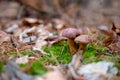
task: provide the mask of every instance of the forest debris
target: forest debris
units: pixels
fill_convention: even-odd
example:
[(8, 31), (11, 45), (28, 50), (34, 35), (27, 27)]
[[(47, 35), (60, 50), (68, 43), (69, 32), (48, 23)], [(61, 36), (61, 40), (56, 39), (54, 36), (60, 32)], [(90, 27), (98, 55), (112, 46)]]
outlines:
[(98, 27), (98, 29), (103, 30), (109, 30), (108, 27), (109, 26), (102, 25)]
[(120, 36), (120, 28), (117, 28), (113, 22), (112, 30), (119, 36)]
[(108, 45), (114, 42), (115, 42), (116, 36), (112, 31), (104, 30), (105, 29), (100, 29), (101, 32), (107, 36), (107, 40), (106, 38), (103, 43), (107, 46)]
[(33, 47), (33, 50), (38, 51), (39, 51), (43, 54), (47, 54), (44, 50), (38, 47)]
[(106, 80), (110, 78), (108, 77), (115, 76), (117, 74), (118, 70), (115, 66), (114, 68), (114, 63), (110, 62), (102, 61), (101, 62), (88, 64), (87, 65), (83, 65), (79, 67), (78, 72), (79, 74), (83, 76), (85, 80)]
[(10, 34), (10, 39), (11, 45), (15, 48), (20, 48), (21, 45), (20, 42), (15, 36), (11, 35)]
[(2, 54), (5, 53), (9, 52), (10, 51), (14, 50), (14, 48), (11, 44), (10, 42), (4, 42), (0, 44), (1, 47), (0, 48)]
[[(37, 29), (38, 37), (36, 41), (34, 48), (33, 46), (34, 50), (38, 49), (37, 50), (41, 51), (43, 47), (44, 46), (49, 44), (49, 39), (52, 38), (57, 38), (57, 35), (54, 35), (54, 33), (49, 31), (50, 30), (45, 30), (47, 29), (45, 28), (50, 26), (46, 26), (42, 24), (41, 25), (40, 24), (38, 28), (39, 28), (41, 29)], [(42, 52), (44, 52), (43, 50)], [(47, 42), (47, 40), (48, 40), (48, 41)]]
[(68, 68), (70, 72), (71, 73), (67, 73), (69, 74), (68, 77), (73, 77), (75, 79), (79, 79), (80, 78), (82, 80), (78, 74), (77, 75), (76, 71), (81, 64), (81, 55), (80, 57), (79, 53), (77, 53), (73, 55), (72, 61), (68, 64)]
[(33, 80), (33, 77), (24, 73), (21, 71), (20, 71), (18, 66), (15, 62), (11, 61), (8, 61), (6, 65), (6, 72), (9, 77), (10, 80), (18, 80), (16, 79), (23, 80)]
[[(17, 27), (17, 26), (13, 24), (12, 27), (13, 28), (6, 31), (11, 32), (14, 30), (16, 30), (16, 28), (21, 30), (21, 32), (20, 36), (23, 36), (19, 39), (24, 43), (27, 43), (33, 41), (35, 42), (35, 46), (32, 48), (38, 50), (42, 53), (45, 53), (43, 49), (43, 46), (50, 44), (53, 44), (63, 40), (65, 40), (58, 37), (60, 31), (66, 27), (68, 27), (60, 19), (51, 21), (51, 18), (50, 20), (51, 22), (47, 19), (45, 23), (43, 22), (38, 21), (40, 20), (33, 18), (35, 19), (30, 18), (32, 19), (23, 19), (20, 25), (22, 26), (18, 28)], [(35, 6), (40, 10), (42, 9), (44, 12), (44, 10), (49, 12), (50, 11), (56, 14), (59, 10), (62, 13), (59, 14), (63, 15), (61, 14), (63, 13), (64, 17), (68, 19), (65, 20), (68, 20), (68, 26), (71, 25), (77, 25), (77, 27), (83, 25), (82, 27), (87, 25), (87, 28), (84, 28), (84, 32), (83, 30), (82, 32), (92, 35), (91, 36), (95, 35), (96, 36), (100, 36), (102, 34), (96, 34), (98, 33), (97, 30), (95, 31), (92, 31), (93, 28), (95, 30), (95, 27), (90, 26), (92, 25), (96, 26), (100, 25), (95, 21), (101, 22), (103, 21), (103, 25), (105, 23), (104, 20), (103, 20), (106, 15), (99, 14), (94, 14), (94, 12), (89, 13), (85, 12), (85, 16), (82, 12), (82, 10), (76, 7), (68, 6), (72, 1), (73, 3), (74, 1), (75, 0), (70, 0), (70, 2), (69, 4), (69, 0), (52, 0), (54, 2), (51, 2), (51, 0), (23, 0), (22, 0), (23, 2), (25, 1), (31, 4), (31, 6), (34, 5), (33, 7)], [(68, 74), (70, 74), (69, 79), (74, 79), (72, 78), (79, 80), (83, 80), (83, 76), (77, 74), (77, 72), (76, 72), (79, 66), (81, 66), (80, 60), (81, 56), (74, 57), (73, 55), (73, 59), (67, 67), (63, 72), (68, 71)], [(120, 44), (118, 43), (120, 40), (117, 36), (116, 38), (116, 34), (119, 35), (119, 30), (115, 27), (108, 36), (113, 36), (107, 39), (109, 40), (104, 43), (108, 45), (106, 46), (112, 49), (110, 50), (117, 51), (115, 50), (119, 51), (119, 46)], [(12, 79), (21, 80), (32, 80), (31, 77), (30, 79), (26, 73), (23, 77), (23, 75), (24, 73), (19, 70), (15, 67), (12, 66), (10, 69), (6, 69), (11, 72), (9, 72), (10, 78), (12, 75)], [(0, 50), (2, 46), (5, 52), (7, 49), (11, 48), (11, 44), (12, 43), (12, 49), (13, 47), (15, 48), (17, 47), (17, 43), (19, 40), (17, 39), (13, 40), (15, 38), (11, 38), (11, 42), (11, 43), (7, 44), (1, 45)], [(21, 64), (24, 59), (23, 57), (25, 57), (25, 63), (27, 63), (28, 58), (32, 60), (37, 60), (41, 57), (39, 56), (31, 57), (37, 54), (32, 54), (32, 56), (30, 57), (27, 57), (23, 56), (19, 58), (17, 58), (16, 63), (20, 59), (22, 61), (17, 63), (20, 64)], [(102, 74), (90, 73), (92, 74), (89, 77), (88, 75), (88, 80), (90, 79), (92, 80), (93, 78), (93, 76), (91, 76), (92, 75), (98, 76), (101, 80), (101, 77), (106, 80), (109, 76), (105, 74), (105, 75), (101, 73)], [(51, 73), (49, 76), (49, 80), (56, 77), (60, 77), (61, 76), (56, 74), (59, 73), (62, 75), (62, 78), (64, 78), (62, 74), (60, 71), (54, 71), (57, 72), (55, 75)], [(82, 1), (89, 2), (85, 6), (89, 4), (90, 1), (86, 0), (76, 0), (79, 1), (78, 5)], [(64, 8), (64, 10), (63, 12), (58, 8), (61, 4), (62, 6), (63, 4), (62, 8)], [(20, 45), (19, 49), (25, 48), (24, 49), (26, 50), (24, 45)], [(27, 27), (28, 31), (23, 34), (22, 34)], [(13, 35), (14, 37), (17, 33), (18, 35), (17, 31), (13, 33)], [(81, 18), (83, 19), (83, 23), (81, 24), (80, 20)], [(34, 12), (32, 11), (26, 11), (29, 14), (27, 15), (28, 17), (30, 12)], [(43, 80), (40, 76), (37, 80)], [(98, 51), (96, 49), (97, 53), (101, 52), (100, 53), (104, 50)], [(5, 57), (7, 59), (10, 56), (5, 54), (6, 57), (7, 55), (7, 58)], [(19, 0), (12, 0), (13, 2), (16, 1), (21, 1)], [(98, 5), (93, 5), (92, 7), (96, 8), (98, 7), (93, 7)], [(32, 27), (36, 27), (32, 30), (30, 30)], [(63, 53), (63, 49), (65, 48), (62, 48), (61, 54)], [(106, 0), (101, 1), (103, 2), (99, 1), (102, 3)], [(48, 4), (51, 3), (53, 3), (49, 5), (45, 5)], [(18, 74), (17, 71), (20, 73), (22, 74)], [(1, 29), (5, 29), (3, 28), (1, 26)], [(16, 74), (15, 72), (14, 68), (15, 70), (16, 68)], [(96, 79), (97, 78), (95, 76), (94, 79)], [(60, 3), (60, 5), (57, 3), (61, 2)], [(85, 18), (89, 18), (90, 19), (85, 19)], [(49, 62), (46, 64), (49, 65)], [(37, 2), (41, 2), (41, 3), (37, 3)], [(6, 25), (4, 24), (5, 26), (3, 27), (6, 27)], [(110, 1), (108, 0), (105, 2)], [(108, 29), (103, 28), (106, 30)], [(93, 2), (96, 1), (96, 0), (93, 1)], [(53, 6), (57, 6), (57, 7), (55, 7)], [(41, 58), (43, 56), (42, 54)], [(92, 69), (94, 67), (93, 65)], [(42, 2), (42, 1), (43, 1), (43, 5)], [(38, 5), (39, 4), (40, 4), (42, 5)], [(51, 6), (52, 6), (52, 7), (48, 7)], [(42, 7), (43, 7), (45, 8), (41, 8)], [(57, 9), (58, 9), (58, 11), (56, 10)], [(95, 40), (98, 41), (100, 40)], [(19, 47), (19, 42), (18, 45)], [(8, 67), (8, 62), (7, 65)], [(8, 1), (10, 0), (6, 0)], [(92, 1), (91, 3), (92, 5)], [(23, 12), (25, 12), (24, 10)], [(54, 12), (55, 10), (56, 12)], [(64, 13), (65, 11), (65, 15)], [(91, 15), (92, 13), (92, 17)], [(109, 17), (108, 15), (107, 17)], [(109, 19), (108, 21), (110, 21)], [(10, 25), (9, 27), (11, 27)], [(81, 28), (80, 30), (82, 30)], [(14, 40), (18, 40), (16, 41)], [(40, 53), (39, 55), (41, 55)], [(54, 75), (55, 77), (53, 77)], [(25, 7), (26, 9), (26, 6)], [(87, 14), (89, 15), (86, 15)], [(106, 22), (106, 19), (105, 20)], [(112, 33), (113, 32), (115, 33)], [(110, 44), (107, 44), (108, 43)], [(56, 59), (56, 56), (55, 57)], [(28, 77), (25, 77), (26, 76)], [(98, 77), (97, 79), (98, 80)]]
[(53, 19), (52, 22), (54, 26), (58, 31), (63, 29), (64, 27), (65, 29), (65, 22), (59, 19)]
[(44, 77), (45, 80), (66, 80), (64, 76), (58, 71), (54, 71), (46, 73), (46, 75)]
[(23, 39), (22, 43), (30, 43), (31, 41), (35, 41), (36, 40), (36, 36), (30, 36), (28, 37)]
[(22, 43), (24, 37), (27, 37), (27, 33), (34, 31), (35, 31), (36, 28), (35, 27), (31, 27), (33, 28), (26, 29), (19, 35), (19, 39)]
[(44, 46), (48, 44), (47, 41), (40, 39), (39, 38), (36, 42), (36, 43), (34, 47), (42, 49), (43, 47)]
[(120, 44), (120, 28), (117, 28), (113, 22), (112, 25), (112, 31), (109, 31), (104, 29), (100, 29), (100, 31), (104, 33), (104, 34), (108, 36), (106, 40), (104, 40), (104, 44), (113, 52), (119, 52), (120, 50), (120, 46), (119, 48)]
[(101, 29), (103, 28), (99, 28), (100, 31), (107, 36), (107, 40), (106, 38), (103, 42), (106, 46), (108, 46), (115, 43), (120, 41), (119, 38), (120, 34), (119, 36), (120, 32), (120, 29), (116, 27), (114, 23), (113, 23), (112, 27), (112, 31), (106, 30), (105, 28)]
[(116, 42), (116, 43), (111, 44), (107, 47), (113, 52), (120, 52), (120, 42)]
[(17, 25), (19, 24), (13, 24), (13, 25), (9, 27), (4, 31), (8, 32), (11, 32), (20, 26)]
[(29, 59), (28, 60), (28, 56), (23, 56), (16, 59), (16, 61), (17, 64), (23, 64), (28, 63)]
[(9, 35), (5, 32), (1, 30), (0, 31), (0, 45), (2, 42), (9, 41), (10, 39)]
[(34, 18), (26, 18), (22, 20), (22, 25), (25, 26), (31, 27), (36, 26), (38, 26), (40, 24), (39, 20), (38, 20)]

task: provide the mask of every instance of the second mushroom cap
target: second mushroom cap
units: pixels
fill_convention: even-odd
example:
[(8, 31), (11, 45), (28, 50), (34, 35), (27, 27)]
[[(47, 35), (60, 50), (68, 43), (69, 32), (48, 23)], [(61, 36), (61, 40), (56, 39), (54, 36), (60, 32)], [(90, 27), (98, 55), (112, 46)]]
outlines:
[(88, 35), (81, 35), (75, 38), (75, 42), (78, 42), (86, 44), (92, 42), (92, 38)]

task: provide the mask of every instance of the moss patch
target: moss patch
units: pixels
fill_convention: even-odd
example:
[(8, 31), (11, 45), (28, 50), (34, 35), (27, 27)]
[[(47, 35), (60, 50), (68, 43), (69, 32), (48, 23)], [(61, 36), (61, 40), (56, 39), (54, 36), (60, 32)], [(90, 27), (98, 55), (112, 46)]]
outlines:
[(27, 56), (31, 55), (35, 53), (35, 51), (29, 50), (25, 51), (21, 51), (20, 54), (25, 55), (29, 55)]
[(2, 62), (0, 62), (0, 72), (3, 72), (4, 70), (4, 66)]
[(51, 64), (55, 65), (60, 64), (66, 64), (71, 61), (72, 57), (73, 56), (70, 56), (69, 50), (67, 42), (60, 42), (62, 43), (52, 45), (51, 47), (45, 46), (44, 50), (49, 54), (44, 55), (40, 60), (42, 63)]
[(100, 58), (98, 58), (100, 54), (101, 56), (105, 50), (105, 47), (104, 47), (100, 45), (95, 45), (93, 42), (92, 44), (88, 44), (82, 56), (83, 56), (83, 62), (86, 63), (97, 62), (103, 60)]
[[(25, 68), (24, 69), (29, 66), (29, 70), (28, 73), (32, 75), (43, 75), (46, 71), (47, 73), (47, 69), (42, 65), (50, 65), (50, 64), (52, 65), (67, 64), (71, 61), (72, 57), (71, 55), (70, 57), (69, 48), (67, 42), (60, 42), (62, 43), (55, 44), (51, 46), (52, 47), (46, 46), (44, 47), (44, 51), (48, 53), (49, 54), (46, 54), (41, 57), (40, 58), (38, 61), (33, 61), (29, 64), (30, 63), (26, 64), (22, 64), (19, 66), (23, 68), (21, 69)], [(105, 61), (109, 61), (115, 63), (115, 65), (119, 70), (118, 75), (120, 75), (120, 55), (119, 53), (113, 54), (115, 53), (111, 54), (107, 54), (107, 51), (105, 47), (99, 44), (93, 43), (89, 44), (88, 44), (82, 55), (83, 59), (83, 63), (89, 64), (88, 63), (103, 61), (103, 60)], [(38, 54), (40, 52), (31, 51), (27, 50), (29, 51), (25, 51), (19, 52), (23, 55), (28, 55), (30, 56), (34, 54)], [(11, 51), (8, 55), (8, 56), (15, 55), (16, 53), (15, 51)], [(4, 70), (3, 69), (2, 64), (0, 64), (0, 71)]]
[(119, 53), (113, 54), (115, 53), (111, 54), (108, 54), (106, 48), (103, 46), (99, 44), (100, 45), (95, 45), (95, 43), (91, 44), (88, 44), (83, 54), (82, 53), (83, 59), (83, 63), (87, 63), (85, 64), (89, 63), (103, 61), (108, 61), (113, 62), (118, 69), (119, 69), (118, 74), (119, 76), (120, 74), (120, 65), (119, 67), (120, 63), (120, 60), (117, 58), (120, 58), (120, 54)]
[(36, 61), (32, 63), (30, 69), (28, 73), (32, 75), (42, 75), (46, 73), (47, 72), (47, 68), (44, 67), (43, 64), (42, 65), (40, 61)]

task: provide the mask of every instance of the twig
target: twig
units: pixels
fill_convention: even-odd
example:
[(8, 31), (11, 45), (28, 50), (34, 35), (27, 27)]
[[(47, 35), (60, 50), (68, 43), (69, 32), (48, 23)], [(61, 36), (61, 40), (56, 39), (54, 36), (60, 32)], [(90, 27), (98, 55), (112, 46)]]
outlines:
[(8, 61), (6, 67), (6, 71), (10, 78), (10, 80), (33, 80), (34, 77), (26, 74), (20, 71), (18, 66), (15, 62), (11, 61)]
[[(79, 54), (80, 53), (77, 53), (73, 56), (72, 60), (68, 65), (68, 67), (74, 79), (78, 79), (79, 76), (78, 75), (75, 71), (75, 67), (76, 68), (80, 65), (81, 61), (80, 62), (81, 58)], [(76, 66), (77, 59), (78, 61), (77, 65)]]
[(16, 42), (14, 40), (12, 35), (10, 36), (10, 40), (12, 44), (12, 45), (15, 49), (18, 57), (19, 56), (20, 56), (19, 50), (18, 50), (17, 46), (18, 46)]
[(61, 51), (60, 56), (62, 56), (64, 50), (64, 46), (63, 46)]
[(26, 6), (22, 5), (19, 10), (17, 17), (17, 19), (18, 21), (21, 17), (23, 13), (23, 11), (25, 7)]

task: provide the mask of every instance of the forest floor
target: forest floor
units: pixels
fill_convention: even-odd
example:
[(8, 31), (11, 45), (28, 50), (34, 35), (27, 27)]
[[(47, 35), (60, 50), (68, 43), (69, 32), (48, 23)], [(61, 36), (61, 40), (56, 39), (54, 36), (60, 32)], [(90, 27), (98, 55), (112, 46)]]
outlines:
[[(41, 12), (36, 6), (32, 5), (27, 5), (16, 0), (6, 1), (8, 0), (0, 1), (0, 80), (120, 80), (120, 27), (118, 15), (106, 16), (101, 13), (96, 13), (89, 10), (80, 9), (73, 5), (65, 9), (65, 11), (59, 10), (55, 13), (61, 13), (59, 14), (51, 13), (51, 11), (46, 12), (44, 9)], [(68, 37), (63, 36), (63, 30), (73, 28), (78, 30), (79, 34), (72, 39), (76, 46), (75, 51), (71, 51), (70, 43), (68, 41)], [(88, 43), (81, 42), (79, 43), (74, 40), (77, 36), (81, 36), (84, 35), (89, 36), (83, 40), (87, 41), (91, 41)], [(86, 44), (86, 46), (79, 50), (80, 46)], [(76, 33), (71, 30), (72, 34), (71, 35)], [(59, 9), (61, 8), (56, 7)]]

